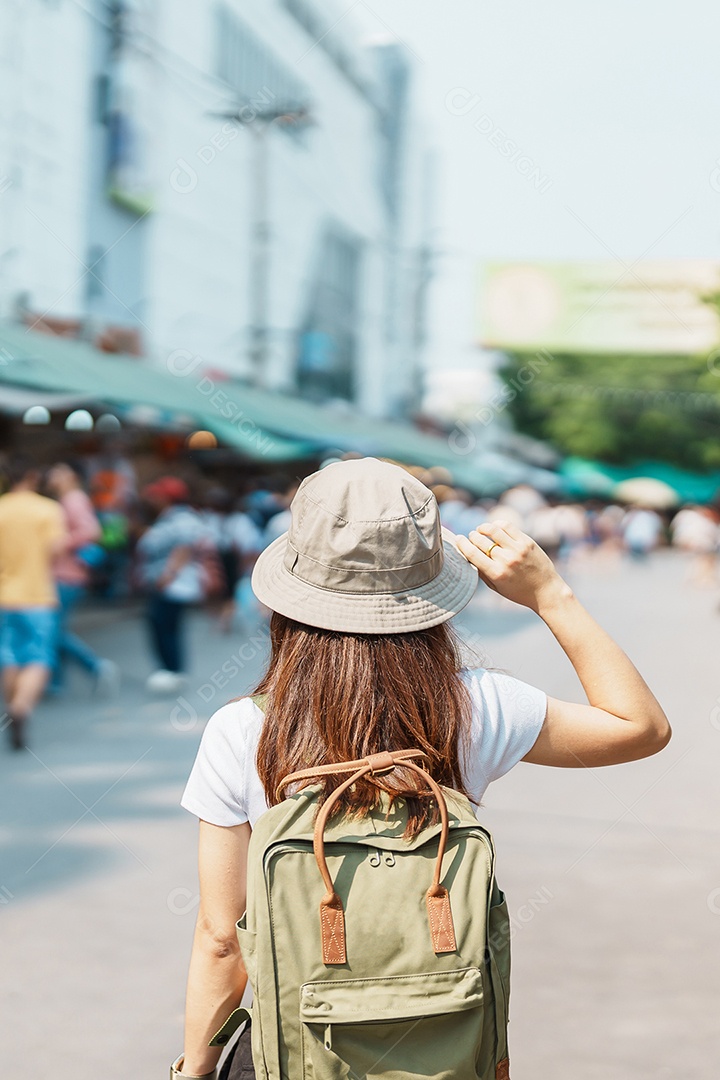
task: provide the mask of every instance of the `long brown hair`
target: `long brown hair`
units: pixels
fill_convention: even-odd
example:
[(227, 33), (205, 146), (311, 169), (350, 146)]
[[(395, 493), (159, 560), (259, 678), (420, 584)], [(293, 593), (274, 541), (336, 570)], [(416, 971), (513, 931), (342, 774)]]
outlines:
[[(448, 623), (413, 632), (394, 634), (351, 634), (313, 628), (273, 612), (270, 625), (271, 655), (266, 673), (253, 693), (266, 695), (265, 716), (257, 754), (257, 768), (269, 805), (277, 804), (276, 788), (282, 778), (292, 772), (317, 765), (356, 759), (385, 750), (420, 748), (427, 755), (422, 764), (437, 782), (466, 794), (461, 763), (469, 742), (471, 715), (470, 696), (459, 674), (462, 668), (459, 643)], [(409, 836), (434, 818), (435, 809), (420, 780), (407, 769), (359, 781), (340, 803), (342, 809), (363, 815), (379, 804), (381, 788), (393, 799), (401, 796), (407, 798)], [(326, 779), (325, 796), (343, 780)]]

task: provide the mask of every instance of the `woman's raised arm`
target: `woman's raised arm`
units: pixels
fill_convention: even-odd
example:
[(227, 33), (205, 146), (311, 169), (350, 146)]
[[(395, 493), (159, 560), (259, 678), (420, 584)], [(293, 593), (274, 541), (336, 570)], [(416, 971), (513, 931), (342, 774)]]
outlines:
[(672, 731), (660, 704), (628, 657), (581, 605), (543, 550), (529, 537), (510, 524), (495, 522), (479, 526), (468, 538), (457, 537), (458, 548), (478, 570), (483, 581), (501, 595), (536, 612), (551, 630), (573, 665), (590, 704), (573, 703), (549, 698), (546, 719), (537, 741), (524, 760), (536, 764), (561, 767), (589, 767), (616, 764), (650, 756), (667, 745)]

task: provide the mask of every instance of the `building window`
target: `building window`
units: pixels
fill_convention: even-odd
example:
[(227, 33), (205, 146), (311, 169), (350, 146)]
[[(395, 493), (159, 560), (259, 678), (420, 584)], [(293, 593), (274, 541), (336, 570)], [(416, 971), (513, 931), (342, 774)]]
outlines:
[(317, 254), (317, 265), (311, 286), (305, 319), (299, 335), (297, 355), (297, 374), (298, 388), (303, 395), (319, 401), (333, 398), (354, 400), (357, 350), (360, 272), (362, 249), (361, 241), (329, 225), (324, 231)]
[[(216, 10), (216, 45), (215, 70), (219, 78), (233, 88), (243, 106), (255, 104), (276, 110), (296, 111), (307, 107), (309, 95), (304, 85), (244, 24), (232, 11), (222, 5)], [(286, 125), (279, 130), (292, 131), (293, 125)]]
[(95, 300), (102, 296), (104, 291), (105, 255), (105, 249), (99, 245), (91, 245), (88, 252), (88, 260), (85, 278), (85, 286), (86, 300), (89, 305)]
[(310, 0), (282, 0), (284, 7), (329, 58), (344, 77), (364, 96), (372, 100), (372, 93), (367, 81), (360, 73), (350, 51), (326, 23)]
[(97, 76), (95, 80), (95, 119), (99, 123), (106, 126), (109, 124), (111, 113), (111, 87), (109, 75), (104, 73)]

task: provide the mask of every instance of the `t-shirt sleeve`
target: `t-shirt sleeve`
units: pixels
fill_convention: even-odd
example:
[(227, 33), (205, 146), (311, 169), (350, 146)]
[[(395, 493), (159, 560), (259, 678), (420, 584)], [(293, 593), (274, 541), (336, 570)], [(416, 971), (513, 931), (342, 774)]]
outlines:
[(488, 784), (504, 775), (520, 761), (531, 750), (542, 728), (547, 713), (547, 695), (541, 690), (503, 673), (479, 669), (466, 673), (466, 682), (471, 696), (473, 711), (471, 735), (466, 766), (467, 778), (471, 793), (480, 797)]
[(213, 714), (206, 725), (198, 752), (181, 800), (181, 805), (192, 814), (214, 825), (230, 827), (249, 821), (246, 806), (247, 744), (244, 736), (243, 709), (244, 701), (229, 703)]

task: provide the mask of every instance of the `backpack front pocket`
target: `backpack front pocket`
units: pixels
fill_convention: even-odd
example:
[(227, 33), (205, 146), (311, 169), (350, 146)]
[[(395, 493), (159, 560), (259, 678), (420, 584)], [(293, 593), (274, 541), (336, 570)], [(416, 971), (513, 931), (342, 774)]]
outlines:
[(483, 996), (482, 973), (477, 967), (458, 970), (374, 979), (326, 980), (303, 984), (300, 993), (300, 1015), (303, 1043), (303, 1080), (374, 1080), (381, 1077), (386, 1080), (477, 1080), (476, 1062), (482, 1035)]

